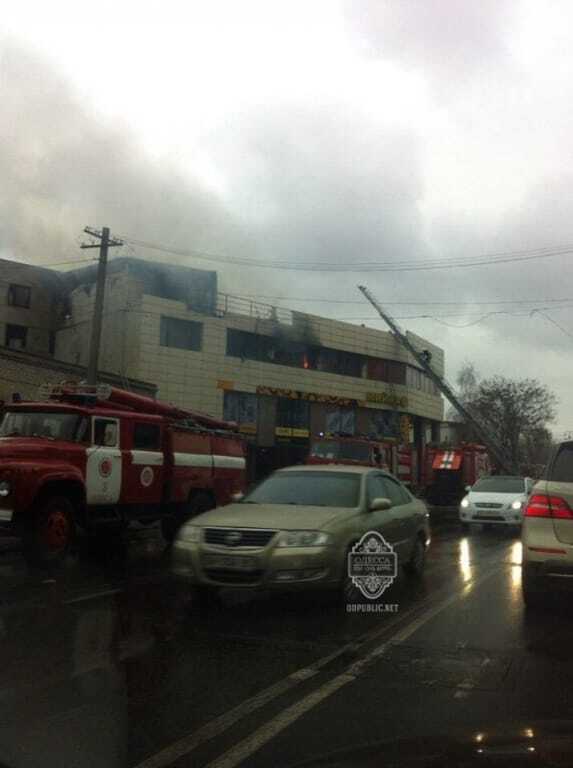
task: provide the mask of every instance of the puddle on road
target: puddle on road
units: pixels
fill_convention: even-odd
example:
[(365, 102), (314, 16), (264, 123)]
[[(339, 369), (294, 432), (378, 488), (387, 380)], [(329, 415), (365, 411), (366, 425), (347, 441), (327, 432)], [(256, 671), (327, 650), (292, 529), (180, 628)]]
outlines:
[(496, 691), (501, 688), (509, 672), (512, 662), (511, 657), (482, 650), (463, 648), (455, 649), (423, 649), (407, 646), (390, 646), (382, 661), (391, 666), (405, 678), (413, 683), (428, 686), (438, 686), (471, 690)]

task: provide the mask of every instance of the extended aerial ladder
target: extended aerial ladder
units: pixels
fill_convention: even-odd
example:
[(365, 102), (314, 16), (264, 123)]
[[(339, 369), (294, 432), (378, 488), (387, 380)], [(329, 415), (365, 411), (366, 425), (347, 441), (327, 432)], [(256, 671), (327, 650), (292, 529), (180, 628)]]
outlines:
[(495, 438), (490, 432), (459, 400), (449, 385), (433, 369), (431, 365), (431, 356), (427, 350), (419, 351), (390, 315), (386, 312), (366, 286), (358, 286), (359, 289), (389, 327), (392, 333), (414, 358), (450, 403), (473, 429), (479, 438), (487, 448), (502, 471), (509, 474), (513, 474), (512, 462), (508, 460)]

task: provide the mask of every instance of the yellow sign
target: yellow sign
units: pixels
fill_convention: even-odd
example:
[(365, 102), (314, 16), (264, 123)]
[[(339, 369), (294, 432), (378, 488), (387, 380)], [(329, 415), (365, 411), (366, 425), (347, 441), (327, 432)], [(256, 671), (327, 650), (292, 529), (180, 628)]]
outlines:
[(355, 406), (357, 402), (355, 399), (302, 391), (272, 387), (261, 385), (256, 388), (257, 394), (297, 400), (302, 400), (342, 406)]
[(276, 427), (275, 430), (275, 434), (280, 437), (288, 437), (292, 436), (292, 429), (287, 427)]
[(371, 392), (366, 394), (366, 402), (373, 402), (387, 405), (396, 408), (406, 408), (408, 405), (408, 397), (396, 395), (392, 393), (380, 392)]
[(227, 390), (233, 390), (234, 388), (234, 383), (233, 381), (225, 380), (218, 380), (217, 383), (217, 387), (218, 389)]
[(300, 437), (304, 438), (309, 437), (309, 430), (307, 429), (297, 428), (293, 428), (292, 431), (292, 436), (295, 437)]
[(249, 434), (254, 435), (257, 433), (257, 429), (256, 425), (252, 424), (240, 424), (239, 427), (239, 432), (246, 434)]

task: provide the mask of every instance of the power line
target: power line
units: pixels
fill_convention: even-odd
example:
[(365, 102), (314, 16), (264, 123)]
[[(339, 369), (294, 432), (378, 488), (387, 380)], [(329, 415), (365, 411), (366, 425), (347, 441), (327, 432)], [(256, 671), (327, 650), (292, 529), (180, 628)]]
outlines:
[(549, 321), (559, 329), (566, 335), (573, 339), (573, 334), (562, 326), (550, 316), (539, 310), (536, 311)]
[(282, 260), (268, 261), (257, 259), (246, 259), (242, 257), (231, 258), (211, 253), (177, 248), (134, 238), (127, 235), (118, 236), (124, 241), (140, 247), (180, 256), (192, 257), (197, 259), (238, 266), (247, 266), (259, 268), (301, 271), (342, 272), (372, 272), (421, 271), (494, 265), (546, 258), (573, 253), (573, 245), (549, 246), (532, 249), (484, 254), (473, 259), (463, 259), (456, 257), (449, 259), (383, 262), (371, 261), (333, 264), (325, 262), (291, 262)]
[[(556, 298), (552, 297), (544, 299), (497, 299), (489, 301), (484, 300), (482, 301), (413, 301), (405, 300), (385, 301), (384, 305), (421, 306), (477, 306), (526, 304), (539, 303), (545, 304), (550, 303), (566, 303), (571, 304), (571, 298)], [(238, 298), (251, 299), (256, 300), (261, 299), (271, 301), (302, 302), (336, 304), (363, 305), (364, 303), (357, 300), (329, 299), (321, 297), (281, 297), (275, 296), (234, 294)]]

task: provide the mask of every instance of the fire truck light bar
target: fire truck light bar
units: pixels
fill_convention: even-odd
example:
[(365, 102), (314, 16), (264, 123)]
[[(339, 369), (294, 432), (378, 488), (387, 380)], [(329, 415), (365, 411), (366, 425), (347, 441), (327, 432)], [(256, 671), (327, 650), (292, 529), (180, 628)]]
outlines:
[(40, 399), (45, 400), (52, 398), (64, 396), (87, 397), (95, 397), (100, 400), (106, 400), (110, 398), (112, 389), (110, 385), (105, 384), (91, 385), (81, 383), (76, 385), (75, 383), (69, 384), (64, 382), (60, 384), (52, 384), (46, 383), (41, 385), (39, 389), (39, 395)]

